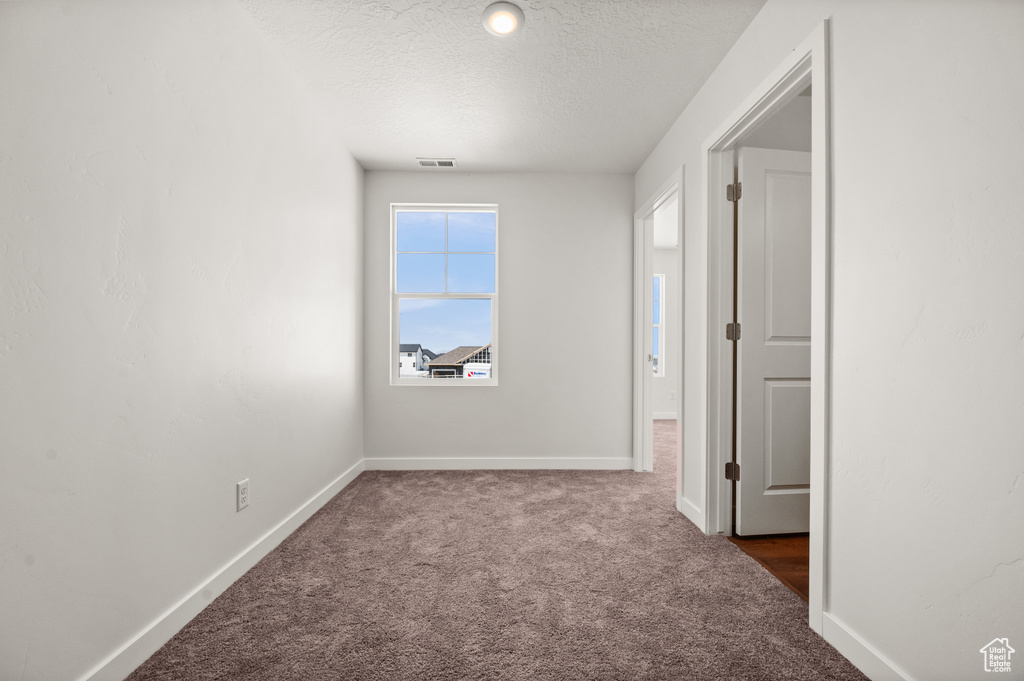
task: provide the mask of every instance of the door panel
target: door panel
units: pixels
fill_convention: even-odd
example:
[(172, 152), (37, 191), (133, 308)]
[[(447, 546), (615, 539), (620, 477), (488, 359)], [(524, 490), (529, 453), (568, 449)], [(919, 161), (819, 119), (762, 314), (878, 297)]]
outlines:
[(765, 339), (769, 342), (801, 342), (809, 345), (811, 297), (810, 196), (809, 173), (796, 174), (767, 168), (764, 176), (765, 194), (765, 308)]
[(810, 367), (810, 264), (811, 212), (810, 153), (744, 148), (736, 155), (742, 194), (738, 207), (738, 318), (743, 330), (738, 344), (737, 457), (741, 472), (736, 501), (736, 533), (742, 535), (805, 532), (809, 530)]
[(810, 380), (765, 379), (765, 386), (765, 478), (764, 483), (766, 492), (794, 489), (809, 489), (810, 472), (809, 467), (810, 448), (809, 443), (810, 413)]

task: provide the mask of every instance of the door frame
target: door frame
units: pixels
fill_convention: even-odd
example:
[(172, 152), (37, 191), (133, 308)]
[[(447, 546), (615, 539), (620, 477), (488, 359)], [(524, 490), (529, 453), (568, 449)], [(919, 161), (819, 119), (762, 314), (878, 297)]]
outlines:
[(831, 454), (832, 247), (831, 94), (829, 52), (829, 23), (827, 19), (784, 59), (702, 145), (702, 196), (707, 242), (707, 394), (705, 504), (707, 534), (731, 534), (732, 483), (724, 478), (724, 464), (732, 458), (732, 342), (725, 339), (725, 322), (732, 319), (732, 204), (725, 199), (725, 185), (733, 181), (732, 154), (744, 136), (804, 89), (812, 84), (812, 115), (811, 394), (809, 626), (820, 635), (828, 605), (829, 473)]
[[(633, 450), (634, 470), (638, 472), (653, 472), (653, 424), (654, 408), (652, 394), (653, 378), (647, 356), (649, 346), (648, 334), (653, 322), (652, 309), (648, 302), (653, 296), (652, 286), (653, 268), (653, 213), (674, 195), (678, 198), (677, 231), (680, 283), (682, 279), (683, 255), (683, 171), (680, 167), (662, 185), (634, 214), (633, 355)], [(677, 414), (682, 415), (682, 352), (674, 359), (679, 365), (676, 382), (676, 394), (681, 403)], [(682, 330), (682, 305), (675, 313), (680, 315), (680, 330)], [(677, 454), (681, 456), (681, 446)]]

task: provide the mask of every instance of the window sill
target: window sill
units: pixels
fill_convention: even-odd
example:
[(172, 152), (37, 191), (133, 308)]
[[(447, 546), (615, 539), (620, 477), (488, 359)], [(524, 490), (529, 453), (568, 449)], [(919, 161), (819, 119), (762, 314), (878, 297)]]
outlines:
[(497, 387), (498, 383), (497, 379), (392, 379), (390, 383), (391, 387), (443, 387), (447, 388), (458, 387)]

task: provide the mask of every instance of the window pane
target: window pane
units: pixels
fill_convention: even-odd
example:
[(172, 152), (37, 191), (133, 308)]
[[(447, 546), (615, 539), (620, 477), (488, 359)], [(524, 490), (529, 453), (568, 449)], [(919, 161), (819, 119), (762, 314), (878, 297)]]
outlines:
[(493, 293), (495, 289), (495, 255), (457, 254), (449, 254), (448, 259), (448, 291), (462, 293)]
[(494, 252), (496, 240), (496, 213), (448, 213), (448, 251), (453, 252)]
[(661, 307), (659, 299), (655, 299), (653, 303), (653, 324), (660, 324), (660, 309)]
[(654, 357), (659, 357), (659, 333), (660, 329), (656, 326), (653, 330), (653, 353)]
[(445, 212), (406, 212), (402, 211), (396, 214), (397, 251), (401, 252), (418, 251), (444, 252), (445, 248)]
[(445, 254), (408, 254), (398, 253), (396, 263), (397, 291), (401, 293), (443, 293), (445, 282)]
[(414, 374), (402, 373), (403, 378), (419, 378), (440, 380), (490, 378), (491, 349), (491, 301), (458, 299), (399, 299), (399, 344), (419, 344), (425, 351), (437, 355), (434, 359), (425, 358), (426, 368)]
[(656, 275), (653, 279), (653, 297), (655, 301), (660, 300), (660, 288), (661, 278)]

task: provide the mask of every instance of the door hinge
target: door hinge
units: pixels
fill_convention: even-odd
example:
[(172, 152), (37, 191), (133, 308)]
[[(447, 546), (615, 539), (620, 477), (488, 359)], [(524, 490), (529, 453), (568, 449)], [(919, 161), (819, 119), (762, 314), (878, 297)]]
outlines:
[(740, 464), (732, 462), (727, 462), (725, 465), (725, 479), (733, 481), (740, 481)]
[(742, 182), (736, 182), (736, 183), (727, 185), (727, 200), (731, 202), (736, 202), (741, 198), (742, 192)]
[(741, 323), (728, 323), (726, 329), (726, 339), (730, 341), (738, 341), (741, 337)]

